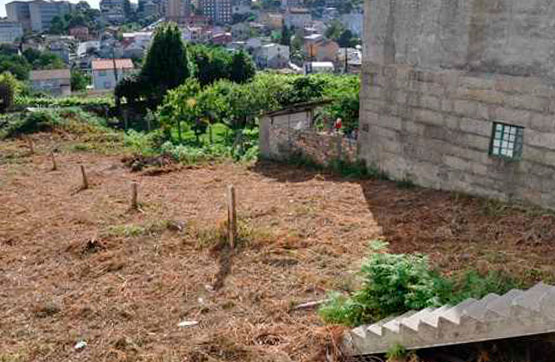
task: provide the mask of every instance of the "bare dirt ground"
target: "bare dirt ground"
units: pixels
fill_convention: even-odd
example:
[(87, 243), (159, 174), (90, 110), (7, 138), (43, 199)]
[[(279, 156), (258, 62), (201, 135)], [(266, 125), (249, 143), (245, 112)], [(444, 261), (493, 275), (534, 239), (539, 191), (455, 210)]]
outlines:
[[(46, 139), (36, 143), (37, 153), (29, 156), (24, 141), (0, 142), (0, 361), (321, 361), (334, 330), (324, 326), (314, 310), (291, 311), (291, 307), (299, 303), (323, 299), (329, 290), (351, 290), (357, 285), (356, 274), (370, 241), (379, 238), (389, 241), (393, 252), (419, 252), (429, 254), (434, 264), (447, 273), (472, 267), (481, 270), (505, 270), (529, 282), (541, 279), (554, 282), (555, 216), (550, 212), (418, 188), (404, 189), (390, 181), (352, 180), (278, 164), (260, 163), (251, 167), (229, 163), (186, 168), (154, 176), (128, 171), (120, 157), (67, 150), (56, 155), (59, 169), (53, 172), (47, 151), (51, 145)], [(250, 241), (231, 254), (210, 247), (210, 236), (226, 216), (225, 190), (228, 183), (237, 186), (238, 209)], [(129, 212), (130, 183), (138, 181), (142, 212)], [(79, 164), (86, 165), (91, 188), (79, 191), (81, 183)], [(191, 320), (200, 322), (197, 326), (179, 328), (178, 323)], [(78, 341), (86, 341), (87, 346), (79, 352), (73, 348)]]

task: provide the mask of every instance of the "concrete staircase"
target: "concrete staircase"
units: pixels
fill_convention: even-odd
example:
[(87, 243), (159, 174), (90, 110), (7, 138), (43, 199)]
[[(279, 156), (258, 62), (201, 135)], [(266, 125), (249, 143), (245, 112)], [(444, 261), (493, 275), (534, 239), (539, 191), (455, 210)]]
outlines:
[(391, 347), (398, 344), (410, 350), (451, 345), (555, 332), (555, 287), (541, 283), (526, 291), (513, 289), (504, 295), (489, 294), (481, 300), (469, 299), (455, 306), (445, 306), (438, 308), (429, 308), (419, 311), (411, 311), (400, 316), (386, 319), (372, 325), (360, 326), (346, 333), (344, 339), (344, 348), (346, 353), (352, 356), (385, 353)]

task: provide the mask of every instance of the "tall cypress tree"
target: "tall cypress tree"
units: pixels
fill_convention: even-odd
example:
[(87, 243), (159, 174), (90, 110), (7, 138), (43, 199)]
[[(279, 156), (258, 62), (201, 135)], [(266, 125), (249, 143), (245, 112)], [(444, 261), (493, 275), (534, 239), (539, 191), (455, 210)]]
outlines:
[(149, 49), (141, 72), (141, 76), (146, 83), (151, 87), (153, 92), (161, 99), (168, 90), (175, 88), (184, 82), (190, 75), (189, 62), (185, 45), (181, 37), (181, 32), (175, 23), (167, 23), (158, 27), (156, 31), (151, 45)]

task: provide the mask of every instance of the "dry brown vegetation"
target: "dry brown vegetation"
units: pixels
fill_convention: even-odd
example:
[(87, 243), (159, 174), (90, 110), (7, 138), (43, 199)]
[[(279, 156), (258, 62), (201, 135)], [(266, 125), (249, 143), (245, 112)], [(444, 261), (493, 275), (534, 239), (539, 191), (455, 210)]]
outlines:
[[(350, 180), (279, 164), (260, 163), (251, 167), (228, 163), (157, 173), (153, 172), (133, 173), (115, 156), (82, 152), (65, 145), (57, 155), (58, 170), (52, 172), (49, 151), (53, 145), (48, 138), (37, 138), (35, 155), (29, 155), (24, 141), (0, 142), (0, 361), (321, 361), (337, 330), (324, 326), (314, 310), (291, 311), (293, 305), (324, 298), (328, 290), (350, 291), (357, 285), (356, 272), (371, 240), (382, 237), (390, 242), (393, 252), (420, 252), (429, 254), (434, 264), (447, 273), (474, 267), (482, 271), (503, 269), (531, 283), (539, 279), (554, 282), (555, 216), (550, 212), (418, 188), (400, 188), (394, 182)], [(225, 216), (225, 187), (231, 183), (237, 187), (238, 211), (242, 221), (242, 243), (233, 252), (218, 243), (218, 229)], [(130, 183), (138, 181), (142, 212), (129, 212)], [(81, 190), (80, 163), (87, 167), (91, 189)], [(186, 320), (200, 321), (198, 326), (183, 328), (177, 324)], [(77, 352), (74, 345), (83, 339), (89, 345)]]

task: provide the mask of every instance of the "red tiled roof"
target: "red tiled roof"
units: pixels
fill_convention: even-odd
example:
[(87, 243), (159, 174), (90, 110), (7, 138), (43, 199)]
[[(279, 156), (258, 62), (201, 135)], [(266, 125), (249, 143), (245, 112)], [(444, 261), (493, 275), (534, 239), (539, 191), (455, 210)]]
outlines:
[(70, 70), (68, 69), (54, 69), (52, 70), (43, 70), (31, 71), (30, 75), (30, 79), (33, 80), (38, 80), (61, 79), (70, 79)]
[(92, 70), (109, 70), (114, 69), (114, 60), (117, 69), (133, 69), (134, 67), (133, 63), (131, 59), (97, 59), (92, 61)]

